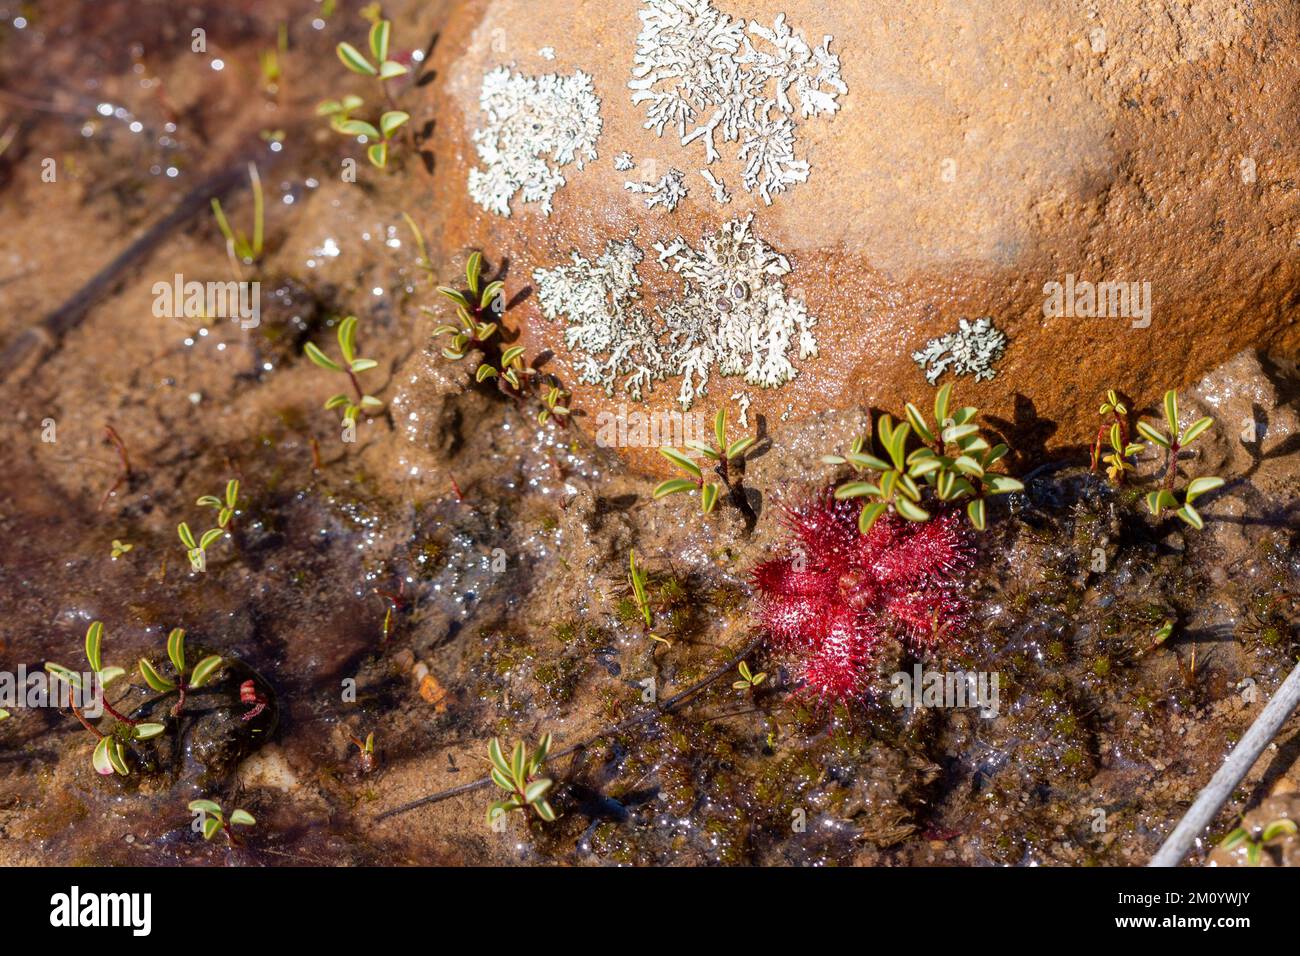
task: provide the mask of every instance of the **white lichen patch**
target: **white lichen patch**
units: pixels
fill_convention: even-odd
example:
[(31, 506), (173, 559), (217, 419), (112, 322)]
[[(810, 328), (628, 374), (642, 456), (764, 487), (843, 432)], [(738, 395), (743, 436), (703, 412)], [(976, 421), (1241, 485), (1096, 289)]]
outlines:
[(600, 107), (590, 76), (580, 70), (570, 75), (549, 74), (537, 77), (522, 75), (502, 65), (484, 75), (479, 106), (488, 119), (472, 136), (482, 168), (470, 169), (468, 182), (470, 197), (487, 211), (506, 217), (511, 216), (511, 202), (518, 193), (523, 203), (539, 203), (543, 214), (550, 216), (554, 194), (567, 183), (560, 169), (573, 163), (580, 169), (597, 158), (596, 144), (602, 130)]
[(753, 235), (751, 218), (732, 220), (695, 248), (681, 238), (655, 247), (661, 267), (682, 277), (682, 297), (647, 314), (640, 304), (640, 280), (635, 269), (645, 256), (632, 237), (609, 244), (594, 264), (575, 251), (569, 264), (534, 271), (542, 313), (551, 320), (566, 316), (565, 341), (582, 382), (600, 386), (611, 396), (619, 389), (638, 401), (660, 380), (682, 377), (676, 400), (687, 410), (706, 391), (711, 375), (742, 376), (747, 384), (777, 389), (798, 375), (791, 358), (807, 359), (818, 354), (813, 329), (815, 323), (802, 301), (788, 297), (782, 278), (792, 270), (787, 259)]
[(632, 155), (628, 152), (624, 151), (615, 155), (613, 159), (613, 166), (616, 171), (624, 172), (632, 170), (636, 165)]
[(992, 364), (1001, 359), (1007, 343), (1006, 335), (993, 325), (991, 317), (983, 317), (972, 323), (966, 319), (961, 319), (957, 331), (929, 341), (924, 349), (913, 353), (912, 357), (926, 374), (927, 381), (934, 386), (945, 371), (951, 369), (954, 375), (974, 375), (976, 381), (995, 378), (996, 372)]
[(718, 138), (727, 143), (739, 143), (738, 158), (745, 163), (744, 187), (771, 203), (774, 195), (809, 178), (809, 163), (797, 157), (796, 116), (801, 119), (833, 114), (839, 109), (838, 97), (848, 91), (840, 75), (840, 59), (828, 49), (833, 38), (825, 36), (820, 47), (813, 47), (778, 14), (771, 28), (754, 21), (735, 20), (715, 7), (711, 0), (645, 0), (630, 86), (633, 104), (646, 104), (646, 127), (662, 137), (665, 129), (674, 125), (684, 146), (702, 139), (708, 165), (719, 159)]
[(655, 206), (663, 206), (667, 212), (673, 212), (689, 191), (685, 183), (685, 174), (680, 170), (673, 168), (655, 184), (632, 181), (625, 182), (625, 188), (632, 192), (646, 196), (645, 205), (652, 210)]

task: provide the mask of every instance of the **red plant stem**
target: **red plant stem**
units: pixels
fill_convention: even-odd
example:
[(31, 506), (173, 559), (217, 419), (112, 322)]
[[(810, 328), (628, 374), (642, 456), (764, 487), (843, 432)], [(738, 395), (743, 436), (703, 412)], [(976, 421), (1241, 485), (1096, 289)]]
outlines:
[(345, 368), (344, 370), (348, 376), (357, 396), (358, 405), (360, 404), (364, 397), (364, 393), (355, 375), (350, 368)]
[(1166, 475), (1162, 486), (1164, 490), (1172, 491), (1176, 478), (1177, 464), (1177, 460), (1181, 447), (1175, 440), (1171, 445), (1168, 454), (1168, 459)]
[(73, 691), (69, 686), (69, 708), (86, 730), (90, 731), (97, 738), (102, 739), (105, 735), (87, 721), (75, 705)]
[(131, 719), (120, 713), (105, 699), (101, 701), (105, 710), (113, 717), (119, 721), (133, 727), (137, 725), (140, 721)]

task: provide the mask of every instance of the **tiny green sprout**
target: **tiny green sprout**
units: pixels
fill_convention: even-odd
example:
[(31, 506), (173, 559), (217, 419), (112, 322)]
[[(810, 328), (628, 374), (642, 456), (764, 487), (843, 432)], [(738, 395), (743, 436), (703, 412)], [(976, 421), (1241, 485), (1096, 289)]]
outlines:
[(508, 761), (499, 738), (494, 738), (489, 746), (489, 758), (491, 765), (491, 780), (506, 793), (507, 797), (492, 804), (487, 812), (487, 820), (490, 826), (505, 814), (514, 811), (526, 811), (530, 808), (542, 821), (553, 822), (557, 816), (545, 796), (554, 784), (550, 779), (538, 777), (551, 749), (553, 735), (546, 733), (531, 754), (522, 742), (515, 745)]
[(1293, 821), (1287, 818), (1280, 818), (1269, 822), (1259, 833), (1257, 837), (1245, 828), (1239, 827), (1229, 832), (1219, 844), (1219, 848), (1229, 852), (1243, 846), (1246, 850), (1247, 864), (1252, 867), (1261, 865), (1263, 846), (1275, 839), (1300, 832), (1300, 827)]
[[(466, 265), (467, 292), (445, 286), (439, 286), (437, 291), (456, 305), (456, 315), (460, 328), (446, 323), (434, 329), (434, 336), (452, 335), (450, 345), (442, 347), (442, 355), (452, 361), (461, 361), (471, 349), (486, 344), (499, 330), (498, 322), (488, 319), (498, 319), (504, 310), (503, 282), (498, 280), (482, 285), (482, 255), (477, 251), (470, 255)], [(479, 366), (479, 381), (483, 380), (483, 366)], [(429, 314), (434, 314), (430, 308), (422, 307)]]
[(230, 525), (236, 510), (238, 502), (238, 494), (240, 485), (238, 479), (230, 479), (226, 484), (223, 497), (208, 495), (201, 496), (196, 502), (197, 506), (212, 507), (217, 509), (218, 515), (217, 524), (219, 529), (225, 530)]
[(96, 745), (92, 753), (92, 767), (98, 774), (128, 776), (130, 772), (125, 745), (136, 740), (146, 740), (161, 735), (166, 729), (164, 724), (134, 720), (117, 711), (109, 702), (104, 691), (108, 684), (126, 673), (122, 667), (105, 667), (102, 662), (103, 622), (95, 621), (89, 625), (85, 639), (85, 655), (95, 680), (100, 684), (99, 697), (104, 711), (116, 721), (116, 725), (106, 734), (88, 720), (76, 703), (76, 692), (91, 693), (94, 688), (86, 686), (81, 674), (63, 665), (53, 662), (46, 662), (44, 668), (55, 680), (52, 685), (56, 692), (66, 685), (68, 707), (84, 728), (96, 738)]
[(253, 197), (253, 229), (251, 238), (231, 227), (218, 198), (212, 197), (211, 204), (218, 227), (225, 240), (227, 252), (234, 273), (237, 278), (242, 278), (243, 266), (257, 265), (263, 253), (265, 208), (263, 189), (256, 164), (250, 163), (248, 167)]
[(715, 463), (715, 472), (721, 480), (721, 486), (706, 479), (700, 466), (684, 452), (669, 447), (659, 448), (661, 454), (689, 477), (665, 480), (654, 489), (652, 496), (655, 501), (673, 494), (700, 491), (701, 513), (707, 515), (715, 509), (722, 486), (727, 488), (735, 501), (744, 501), (742, 478), (744, 455), (758, 439), (752, 435), (728, 443), (726, 438), (727, 424), (727, 410), (719, 409), (714, 420), (714, 435), (717, 445), (696, 441), (687, 442), (687, 447)]
[(234, 825), (255, 826), (256, 819), (244, 809), (235, 809), (227, 820), (220, 805), (211, 799), (200, 799), (189, 802), (188, 809), (193, 813), (199, 814), (204, 840), (211, 840), (219, 831), (224, 832), (232, 845), (238, 845), (239, 841), (230, 828)]
[(377, 758), (375, 747), (375, 736), (372, 731), (367, 736), (364, 742), (354, 736), (350, 738), (353, 745), (357, 747), (360, 754), (361, 769), (365, 773), (370, 773), (375, 769)]
[(206, 572), (207, 550), (227, 533), (221, 528), (208, 529), (197, 540), (186, 522), (181, 522), (177, 527), (178, 536), (185, 549), (193, 571), (200, 573)]
[(1198, 530), (1204, 528), (1204, 519), (1193, 505), (1196, 498), (1225, 485), (1224, 479), (1212, 475), (1194, 479), (1187, 485), (1181, 506), (1174, 490), (1179, 452), (1215, 424), (1213, 418), (1206, 416), (1197, 420), (1184, 429), (1180, 429), (1176, 391), (1169, 390), (1164, 393), (1163, 408), (1169, 431), (1167, 435), (1145, 421), (1138, 422), (1137, 431), (1148, 441), (1166, 449), (1167, 457), (1166, 471), (1161, 488), (1148, 494), (1146, 500), (1150, 513), (1158, 518), (1165, 509), (1174, 510), (1177, 516), (1187, 524)]
[(741, 679), (733, 682), (732, 687), (737, 690), (754, 690), (766, 680), (767, 675), (764, 671), (753, 675), (747, 662), (742, 660), (737, 667)]
[(180, 628), (175, 628), (169, 633), (166, 645), (166, 652), (176, 674), (176, 680), (167, 679), (147, 658), (141, 658), (138, 665), (140, 674), (150, 688), (161, 693), (177, 692), (178, 699), (172, 710), (173, 717), (182, 714), (188, 692), (201, 688), (218, 672), (223, 662), (221, 656), (211, 655), (203, 658), (191, 669), (186, 666), (184, 642), (185, 632)]
[[(844, 456), (825, 455), (822, 462), (835, 465), (848, 464), (860, 477), (839, 486), (835, 492), (836, 499), (866, 498), (859, 519), (859, 531), (865, 535), (884, 512), (892, 511), (910, 522), (925, 522), (932, 516), (926, 506), (934, 502), (941, 505), (967, 500), (966, 514), (973, 527), (982, 531), (986, 526), (986, 498), (1024, 490), (1021, 481), (990, 469), (1010, 452), (1007, 444), (989, 445), (973, 421), (979, 410), (971, 406), (949, 411), (952, 385), (948, 383), (936, 392), (933, 427), (914, 404), (906, 404), (906, 421), (897, 423), (886, 413), (877, 421), (877, 439), (883, 458), (868, 450), (866, 438), (857, 438)], [(909, 454), (906, 448), (913, 433), (921, 444)]]
[(1108, 442), (1111, 450), (1103, 459), (1107, 467), (1107, 476), (1116, 485), (1122, 484), (1126, 473), (1136, 470), (1130, 459), (1143, 449), (1139, 443), (1125, 443), (1124, 432), (1119, 423), (1113, 423), (1108, 431)]
[(1099, 467), (1103, 446), (1111, 429), (1107, 425), (1117, 425), (1121, 428), (1120, 446), (1129, 445), (1128, 423), (1127, 416), (1128, 410), (1116, 391), (1112, 389), (1107, 391), (1105, 399), (1100, 407), (1099, 413), (1106, 421), (1100, 426), (1092, 448), (1091, 459), (1091, 470), (1096, 472)]
[(505, 391), (505, 385), (509, 386), (508, 394), (516, 398), (522, 397), (525, 382), (529, 377), (536, 374), (535, 370), (527, 366), (524, 361), (525, 348), (521, 346), (512, 346), (502, 351), (500, 371), (486, 362), (481, 364), (476, 371), (476, 381), (481, 383), (490, 380), (497, 380), (499, 386)]
[(552, 382), (549, 388), (544, 391), (541, 396), (542, 408), (537, 417), (538, 425), (545, 425), (549, 419), (554, 418), (567, 428), (570, 418), (571, 412), (565, 403), (566, 399), (570, 397), (570, 393), (565, 390), (556, 382)]
[(629, 579), (637, 613), (643, 620), (646, 631), (651, 631), (653, 627), (653, 616), (648, 597), (648, 574), (638, 566), (635, 557), (635, 550), (630, 550), (629, 555)]
[(354, 392), (352, 397), (345, 393), (336, 394), (325, 402), (324, 409), (343, 408), (342, 421), (353, 426), (359, 414), (368, 409), (382, 407), (383, 403), (377, 398), (364, 392), (356, 375), (377, 367), (379, 363), (372, 359), (357, 357), (356, 352), (356, 337), (359, 320), (354, 316), (347, 316), (341, 321), (337, 333), (337, 339), (344, 364), (338, 364), (313, 343), (308, 342), (304, 347), (305, 354), (317, 366), (327, 370), (346, 374)]
[(116, 560), (132, 550), (135, 545), (113, 538), (111, 552), (111, 559)]
[(369, 49), (373, 62), (351, 44), (341, 41), (335, 50), (342, 64), (353, 73), (376, 79), (381, 95), (391, 107), (380, 115), (375, 124), (353, 116), (365, 103), (359, 96), (348, 95), (336, 100), (327, 100), (317, 105), (317, 115), (329, 118), (331, 128), (340, 134), (352, 137), (365, 137), (368, 143), (367, 158), (374, 167), (382, 169), (387, 167), (392, 136), (410, 120), (410, 114), (396, 108), (387, 84), (389, 80), (405, 75), (409, 72), (407, 67), (389, 58), (391, 21), (376, 18), (369, 31)]

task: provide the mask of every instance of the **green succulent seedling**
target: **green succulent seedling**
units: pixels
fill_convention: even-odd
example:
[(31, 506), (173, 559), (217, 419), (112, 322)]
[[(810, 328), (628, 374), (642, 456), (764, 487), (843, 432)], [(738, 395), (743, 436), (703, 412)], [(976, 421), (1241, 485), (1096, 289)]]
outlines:
[(85, 653), (87, 661), (101, 688), (101, 703), (105, 712), (117, 722), (107, 734), (90, 722), (76, 705), (73, 690), (83, 689), (82, 675), (63, 665), (53, 662), (46, 662), (43, 669), (68, 686), (68, 706), (85, 729), (98, 739), (92, 754), (92, 765), (97, 774), (128, 776), (130, 772), (125, 746), (135, 740), (146, 740), (161, 735), (166, 729), (164, 724), (134, 720), (117, 711), (103, 695), (103, 688), (126, 672), (122, 667), (105, 667), (102, 662), (103, 622), (95, 621), (89, 625), (85, 639)]
[[(974, 422), (978, 409), (966, 406), (949, 413), (952, 385), (939, 388), (935, 398), (933, 427), (914, 404), (906, 404), (906, 421), (895, 423), (890, 415), (881, 415), (877, 423), (877, 440), (884, 457), (871, 453), (864, 438), (856, 439), (847, 454), (822, 456), (825, 464), (848, 465), (861, 476), (836, 488), (836, 499), (866, 498), (859, 519), (860, 532), (866, 534), (883, 513), (891, 510), (910, 522), (925, 522), (933, 516), (926, 506), (932, 500), (945, 504), (966, 500), (966, 515), (978, 531), (986, 528), (986, 498), (1023, 490), (1021, 481), (990, 469), (1010, 452), (1007, 444), (989, 445)], [(909, 454), (907, 448), (913, 433), (922, 444)]]
[(1283, 836), (1296, 834), (1300, 829), (1295, 822), (1287, 818), (1280, 818), (1272, 821), (1260, 831), (1258, 837), (1253, 836), (1247, 829), (1239, 827), (1227, 834), (1218, 846), (1222, 849), (1230, 851), (1244, 845), (1246, 849), (1248, 866), (1260, 866), (1263, 847), (1272, 840)]
[(224, 530), (231, 523), (237, 507), (240, 482), (236, 479), (229, 479), (224, 490), (224, 496), (220, 498), (212, 495), (204, 495), (197, 499), (196, 504), (200, 506), (209, 506), (218, 510), (218, 528)]
[(732, 687), (737, 690), (754, 690), (768, 678), (766, 672), (752, 673), (748, 663), (742, 660), (737, 667), (741, 679), (733, 682)]
[(1092, 448), (1090, 469), (1095, 472), (1099, 467), (1104, 444), (1111, 429), (1107, 426), (1119, 425), (1121, 432), (1121, 444), (1127, 445), (1129, 439), (1127, 418), (1128, 410), (1116, 391), (1112, 389), (1107, 391), (1105, 399), (1100, 407), (1099, 413), (1103, 418), (1110, 420), (1100, 426)]
[(260, 261), (264, 247), (265, 202), (260, 176), (256, 165), (250, 162), (248, 167), (253, 200), (253, 225), (251, 237), (232, 228), (217, 197), (212, 197), (211, 204), (218, 228), (225, 240), (228, 257), (237, 278), (242, 276), (242, 266), (255, 265)]
[(1110, 452), (1104, 456), (1103, 460), (1107, 467), (1107, 476), (1115, 484), (1122, 484), (1127, 473), (1135, 470), (1131, 458), (1143, 449), (1140, 444), (1125, 441), (1123, 431), (1119, 423), (1112, 423), (1107, 436)]
[(635, 551), (631, 550), (629, 554), (629, 578), (638, 615), (643, 619), (647, 631), (652, 630), (653, 626), (653, 616), (648, 597), (648, 576), (645, 571), (638, 567), (635, 558)]
[(133, 544), (116, 539), (113, 539), (111, 547), (111, 559), (116, 560), (124, 556), (134, 548)]
[[(375, 168), (386, 169), (393, 135), (410, 120), (410, 113), (393, 108), (383, 112), (374, 124), (353, 115), (364, 106), (364, 101), (356, 95), (348, 95), (336, 100), (326, 100), (317, 106), (317, 115), (329, 118), (331, 129), (350, 137), (364, 136), (368, 139), (367, 158)], [(373, 62), (351, 44), (341, 41), (335, 50), (342, 64), (353, 73), (375, 79), (382, 95), (390, 107), (395, 107), (386, 82), (409, 73), (408, 67), (389, 58), (391, 20), (377, 19), (372, 25), (369, 34), (369, 49)]]
[[(674, 494), (700, 491), (701, 513), (707, 515), (715, 509), (721, 489), (721, 485), (707, 481), (700, 466), (683, 452), (670, 447), (664, 447), (658, 451), (689, 477), (665, 480), (654, 489), (652, 497), (655, 501)], [(734, 470), (757, 440), (753, 435), (727, 443), (727, 410), (720, 408), (715, 417), (714, 426), (715, 445), (697, 441), (688, 442), (686, 447), (703, 455), (716, 464), (715, 469), (723, 484), (731, 490)]]
[(570, 422), (571, 411), (565, 401), (570, 397), (570, 393), (563, 389), (558, 383), (553, 381), (542, 393), (540, 399), (543, 406), (537, 417), (538, 424), (543, 425), (553, 418), (566, 427)]
[(537, 372), (533, 369), (528, 367), (523, 360), (527, 350), (521, 346), (512, 346), (502, 351), (500, 371), (486, 362), (481, 364), (476, 371), (476, 382), (495, 380), (507, 384), (516, 397), (523, 392), (525, 380)]
[(543, 821), (552, 823), (557, 816), (546, 798), (553, 784), (552, 780), (539, 776), (552, 746), (552, 734), (546, 733), (531, 754), (521, 741), (514, 746), (510, 759), (506, 759), (500, 739), (495, 737), (489, 746), (492, 781), (509, 796), (490, 805), (487, 815), (489, 826), (505, 813), (531, 810)]
[(357, 376), (376, 367), (379, 363), (372, 359), (357, 357), (356, 352), (356, 340), (358, 321), (355, 316), (346, 316), (336, 332), (343, 365), (330, 358), (315, 344), (308, 342), (304, 347), (304, 352), (315, 365), (324, 369), (346, 374), (354, 392), (354, 398), (345, 393), (336, 394), (325, 402), (324, 409), (343, 408), (342, 421), (354, 425), (359, 414), (368, 409), (382, 407), (383, 403), (378, 398), (363, 391)]
[(141, 675), (150, 688), (161, 693), (177, 692), (178, 700), (172, 711), (172, 716), (178, 716), (182, 713), (188, 692), (201, 688), (218, 672), (223, 662), (219, 655), (210, 655), (203, 658), (191, 669), (186, 666), (184, 642), (185, 632), (180, 628), (175, 628), (169, 633), (166, 646), (166, 653), (176, 673), (176, 680), (171, 680), (163, 676), (147, 658), (140, 658), (138, 666)]
[(188, 809), (193, 813), (201, 813), (202, 823), (202, 832), (205, 840), (210, 840), (220, 831), (224, 832), (231, 844), (237, 845), (239, 842), (230, 828), (234, 825), (255, 826), (256, 819), (244, 809), (235, 809), (227, 820), (220, 805), (211, 799), (200, 799), (189, 802)]
[(1163, 396), (1163, 410), (1169, 431), (1167, 435), (1145, 421), (1138, 422), (1137, 430), (1146, 440), (1165, 449), (1167, 454), (1166, 472), (1160, 490), (1149, 493), (1146, 499), (1150, 513), (1158, 517), (1165, 509), (1175, 509), (1176, 516), (1198, 531), (1204, 527), (1204, 520), (1192, 503), (1197, 498), (1224, 485), (1225, 481), (1219, 477), (1207, 476), (1194, 479), (1187, 485), (1181, 506), (1174, 491), (1178, 456), (1181, 450), (1206, 432), (1215, 423), (1210, 415), (1200, 418), (1184, 429), (1180, 429), (1176, 391), (1168, 389)]
[[(437, 291), (456, 305), (459, 327), (448, 324), (441, 325), (434, 329), (434, 336), (452, 335), (451, 344), (442, 348), (442, 355), (452, 361), (461, 361), (472, 348), (484, 345), (498, 332), (499, 327), (496, 321), (487, 321), (489, 317), (498, 318), (504, 310), (503, 282), (498, 280), (482, 285), (482, 254), (475, 251), (469, 258), (466, 265), (467, 293), (447, 286), (439, 286)], [(426, 306), (423, 311), (434, 315)]]

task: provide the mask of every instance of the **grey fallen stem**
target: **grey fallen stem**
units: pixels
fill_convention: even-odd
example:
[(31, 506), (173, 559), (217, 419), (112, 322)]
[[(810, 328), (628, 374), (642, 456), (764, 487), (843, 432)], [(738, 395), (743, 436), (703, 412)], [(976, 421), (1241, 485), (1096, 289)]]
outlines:
[(1179, 864), (1197, 838), (1211, 822), (1219, 809), (1242, 780), (1300, 702), (1300, 664), (1291, 673), (1240, 741), (1150, 862), (1151, 867), (1171, 867)]

